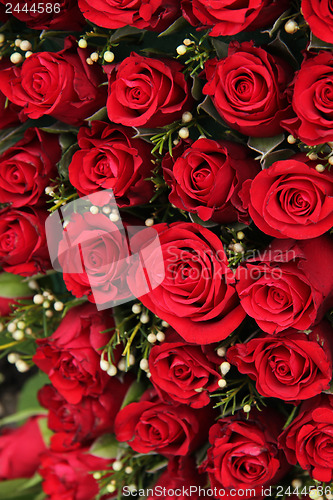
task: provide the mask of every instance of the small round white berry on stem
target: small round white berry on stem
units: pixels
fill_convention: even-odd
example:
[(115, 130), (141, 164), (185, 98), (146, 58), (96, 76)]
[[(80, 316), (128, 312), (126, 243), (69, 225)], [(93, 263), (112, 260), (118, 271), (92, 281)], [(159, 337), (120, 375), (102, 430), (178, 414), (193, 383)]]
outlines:
[(178, 134), (181, 139), (187, 139), (189, 136), (189, 129), (187, 127), (183, 127), (179, 130)]
[(22, 54), (18, 53), (19, 52), (14, 52), (10, 57), (10, 61), (14, 64), (18, 64), (22, 62), (23, 61), (23, 57)]
[(113, 62), (115, 57), (114, 53), (110, 51), (106, 51), (103, 56), (104, 60), (109, 63)]
[(298, 24), (292, 19), (291, 19), (287, 21), (284, 27), (285, 31), (289, 34), (294, 34), (299, 28)]
[(176, 49), (177, 54), (181, 56), (186, 54), (187, 50), (187, 47), (185, 45), (181, 44), (182, 45), (179, 45)]
[(78, 45), (79, 47), (83, 49), (87, 48), (88, 44), (86, 40), (82, 38), (82, 39), (79, 40)]

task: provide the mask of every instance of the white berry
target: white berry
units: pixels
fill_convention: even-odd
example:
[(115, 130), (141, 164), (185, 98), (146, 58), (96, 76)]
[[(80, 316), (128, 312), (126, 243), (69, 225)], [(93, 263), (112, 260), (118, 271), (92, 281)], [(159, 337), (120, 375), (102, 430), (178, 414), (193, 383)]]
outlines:
[(183, 45), (179, 45), (176, 49), (177, 54), (182, 56), (183, 55), (187, 52), (187, 48), (186, 46), (182, 44)]
[(179, 130), (178, 134), (181, 139), (187, 139), (189, 136), (189, 129), (187, 127), (183, 127)]
[(22, 51), (27, 52), (25, 51), (30, 51), (32, 49), (32, 45), (30, 41), (26, 40), (23, 40), (20, 44), (19, 46)]
[(113, 61), (115, 57), (114, 53), (110, 51), (107, 51), (105, 52), (103, 57), (105, 61), (110, 63), (113, 62)]
[(23, 57), (20, 53), (16, 52), (14, 52), (10, 57), (10, 61), (14, 64), (18, 64), (22, 62), (23, 61)]
[(86, 40), (84, 39), (80, 39), (78, 43), (78, 46), (83, 49), (87, 48), (87, 44), (88, 45)]

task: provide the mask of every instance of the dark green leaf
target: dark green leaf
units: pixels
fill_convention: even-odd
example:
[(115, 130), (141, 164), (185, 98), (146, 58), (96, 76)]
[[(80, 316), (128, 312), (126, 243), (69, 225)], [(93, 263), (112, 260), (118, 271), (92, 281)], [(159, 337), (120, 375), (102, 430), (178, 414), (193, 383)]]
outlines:
[(0, 135), (0, 153), (4, 152), (6, 150), (10, 147), (12, 146), (22, 138), (24, 134), (25, 126), (23, 125), (17, 128), (7, 129), (2, 133)]
[(208, 96), (207, 95), (203, 102), (198, 105), (197, 107), (198, 113), (201, 110), (205, 111), (205, 112), (217, 122), (222, 125), (226, 127), (227, 127), (226, 123), (223, 120), (217, 111), (210, 97)]
[(107, 114), (107, 110), (106, 106), (102, 108), (89, 117), (84, 120), (87, 121), (91, 121), (100, 120), (102, 121), (107, 120), (108, 116)]
[(193, 82), (191, 89), (191, 93), (193, 98), (197, 101), (199, 101), (202, 97), (202, 83), (200, 79), (196, 76), (194, 76), (193, 78), (192, 76)]
[(278, 30), (283, 23), (286, 22), (289, 15), (291, 11), (291, 9), (288, 9), (280, 15), (280, 16), (274, 23), (271, 29), (268, 29), (261, 32), (264, 33), (268, 33), (270, 37), (272, 37), (274, 33)]
[(58, 163), (57, 165), (58, 167), (58, 171), (61, 177), (65, 179), (68, 179), (68, 168), (74, 154), (74, 153), (80, 149), (78, 145), (79, 144), (73, 144), (73, 145), (69, 147), (63, 155), (61, 159)]
[(62, 123), (63, 122), (56, 122), (56, 123), (50, 126), (40, 127), (40, 129), (46, 132), (56, 134), (71, 132), (72, 133), (77, 134), (79, 130), (79, 128), (74, 127), (70, 125)]
[(77, 141), (77, 136), (71, 133), (61, 133), (59, 136), (59, 142), (63, 152), (64, 151), (65, 151), (72, 145)]
[(164, 31), (159, 34), (158, 37), (161, 37), (173, 34), (180, 31), (189, 24), (187, 22), (182, 16), (175, 21)]
[(250, 148), (260, 153), (262, 160), (270, 153), (279, 145), (284, 141), (284, 134), (280, 134), (272, 137), (250, 137), (247, 144)]
[(280, 33), (278, 33), (275, 39), (267, 45), (268, 48), (270, 53), (279, 57), (283, 59), (288, 63), (289, 63), (292, 68), (297, 69), (299, 64), (285, 43), (281, 40), (280, 35)]
[(135, 35), (141, 35), (143, 31), (139, 29), (132, 26), (126, 26), (116, 30), (112, 35), (110, 39), (111, 43), (114, 43), (120, 41), (124, 38)]
[(283, 150), (274, 151), (266, 155), (262, 163), (262, 168), (265, 169), (269, 168), (274, 162), (282, 160), (285, 160), (289, 158), (293, 155), (295, 154), (293, 150), (289, 149), (281, 149)]
[(147, 470), (146, 472), (150, 473), (154, 473), (159, 471), (164, 468), (168, 465), (168, 461), (169, 460), (165, 459), (153, 466), (148, 469)]
[(198, 215), (194, 213), (189, 213), (189, 216), (192, 222), (199, 224), (202, 226), (207, 228), (217, 226), (218, 224), (218, 223), (211, 221), (204, 221), (201, 219), (200, 219)]
[(227, 57), (228, 53), (228, 49), (229, 45), (226, 43), (216, 38), (212, 38), (211, 41), (212, 44), (214, 48), (219, 59), (223, 59), (223, 58)]
[(132, 137), (135, 138), (140, 138), (144, 139), (145, 138), (149, 138), (158, 134), (161, 132), (161, 129), (150, 129), (138, 127), (133, 127), (133, 128), (136, 132), (135, 136)]
[(333, 48), (333, 44), (331, 44), (320, 39), (313, 35), (312, 31), (310, 34), (310, 42), (307, 48), (307, 50), (311, 50), (312, 48), (317, 49), (327, 49), (332, 50)]

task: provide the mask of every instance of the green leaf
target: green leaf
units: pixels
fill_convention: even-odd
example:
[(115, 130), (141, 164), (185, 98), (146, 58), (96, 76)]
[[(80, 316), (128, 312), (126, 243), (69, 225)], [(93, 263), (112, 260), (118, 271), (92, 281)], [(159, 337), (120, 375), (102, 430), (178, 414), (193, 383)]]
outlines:
[(202, 95), (202, 83), (200, 79), (196, 76), (192, 76), (193, 82), (191, 89), (191, 93), (193, 98), (197, 101), (198, 101), (201, 99)]
[(43, 371), (39, 371), (36, 375), (32, 376), (24, 385), (19, 398), (17, 410), (20, 412), (24, 410), (36, 409), (40, 408), (43, 413), (44, 410), (39, 404), (37, 397), (37, 391), (45, 385), (51, 383), (48, 377)]
[(262, 163), (262, 168), (265, 169), (269, 168), (274, 162), (288, 159), (295, 154), (293, 150), (289, 149), (281, 149), (283, 150), (274, 151), (266, 155)]
[(288, 63), (289, 63), (292, 68), (297, 69), (298, 69), (298, 63), (286, 44), (281, 40), (280, 36), (280, 32), (279, 32), (274, 40), (267, 45), (267, 47), (270, 53), (279, 57), (283, 59)]
[(272, 137), (250, 137), (247, 144), (250, 148), (260, 153), (262, 160), (270, 153), (279, 145), (284, 141), (284, 134), (280, 134)]
[(272, 37), (274, 33), (278, 30), (283, 23), (286, 22), (289, 15), (291, 11), (291, 9), (288, 9), (279, 16), (279, 17), (274, 23), (271, 29), (268, 29), (261, 32), (264, 33), (268, 33), (270, 37)]
[(104, 434), (95, 440), (90, 449), (89, 453), (95, 456), (107, 459), (116, 458), (118, 454), (119, 446), (118, 442), (113, 434)]
[(21, 276), (12, 274), (10, 273), (4, 272), (0, 274), (0, 291), (1, 297), (8, 298), (29, 297), (33, 294), (31, 290)]
[(0, 153), (2, 153), (17, 142), (23, 137), (25, 128), (25, 125), (22, 125), (17, 128), (13, 128), (4, 130), (4, 132), (0, 134)]
[(80, 149), (78, 145), (78, 144), (75, 143), (66, 150), (61, 159), (57, 164), (59, 173), (62, 178), (67, 179), (69, 178), (68, 172), (68, 168), (71, 162), (74, 153)]
[(105, 106), (94, 113), (94, 114), (89, 117), (84, 120), (86, 121), (90, 121), (100, 120), (102, 121), (107, 120), (108, 117), (107, 112), (107, 107)]
[(229, 45), (226, 43), (216, 38), (212, 38), (211, 41), (212, 44), (219, 59), (223, 59), (223, 58), (227, 57), (228, 53), (228, 49)]
[(159, 471), (164, 468), (168, 465), (168, 460), (165, 459), (160, 462), (159, 462), (150, 468), (145, 471), (149, 473), (154, 473)]
[(78, 133), (79, 129), (70, 125), (62, 123), (63, 122), (56, 122), (56, 123), (50, 126), (41, 127), (39, 128), (45, 132), (46, 132), (54, 134), (66, 133), (70, 132), (76, 134)]
[(65, 31), (47, 30), (43, 30), (40, 35), (40, 39), (49, 38), (53, 38), (57, 36), (57, 35), (62, 37), (67, 34), (68, 35), (72, 35), (73, 33), (73, 31)]
[(193, 213), (189, 213), (189, 216), (192, 222), (195, 223), (199, 224), (203, 227), (209, 228), (210, 227), (214, 227), (218, 225), (218, 223), (211, 221), (203, 221), (197, 214)]
[(0, 498), (4, 500), (35, 500), (45, 498), (46, 495), (42, 496), (41, 485), (42, 477), (37, 474), (31, 478), (22, 478), (4, 481), (0, 481)]
[(298, 411), (299, 407), (297, 406), (295, 406), (292, 410), (284, 426), (283, 425), (283, 430), (286, 429), (289, 425), (294, 419)]
[(60, 133), (59, 138), (59, 142), (61, 147), (64, 152), (72, 145), (77, 141), (77, 136), (71, 133)]
[(207, 95), (203, 102), (198, 105), (197, 109), (199, 113), (201, 109), (203, 110), (211, 117), (217, 122), (227, 128), (227, 125), (217, 111), (210, 97), (208, 96)]
[(133, 127), (133, 128), (136, 132), (136, 134), (132, 137), (135, 138), (140, 138), (144, 139), (145, 138), (149, 138), (158, 134), (161, 133), (161, 129), (156, 129), (158, 128), (152, 129), (150, 129), (138, 127)]
[(126, 26), (116, 30), (112, 35), (109, 42), (113, 43), (118, 42), (125, 38), (130, 37), (134, 35), (142, 35), (143, 31), (139, 29), (132, 26)]
[(49, 429), (48, 426), (47, 418), (43, 418), (38, 420), (38, 425), (46, 447), (48, 448), (50, 447), (51, 439), (51, 438), (54, 433), (54, 432)]
[(41, 415), (42, 414), (47, 415), (47, 410), (43, 409), (39, 406), (40, 407), (33, 408), (29, 408), (29, 409), (17, 412), (16, 413), (0, 419), (0, 426), (5, 426), (18, 423), (29, 418), (33, 416)]
[(161, 37), (170, 35), (180, 31), (184, 29), (188, 24), (186, 20), (182, 17), (180, 17), (169, 26), (165, 31), (161, 32), (158, 36), (158, 38)]
[(318, 38), (311, 32), (310, 35), (310, 42), (307, 48), (308, 51), (312, 49), (312, 48), (317, 49), (327, 49), (331, 50), (333, 49), (333, 45)]
[(135, 402), (139, 400), (145, 389), (145, 387), (143, 383), (136, 381), (134, 381), (131, 385), (126, 394), (122, 404), (121, 409), (122, 409), (129, 404), (133, 402)]

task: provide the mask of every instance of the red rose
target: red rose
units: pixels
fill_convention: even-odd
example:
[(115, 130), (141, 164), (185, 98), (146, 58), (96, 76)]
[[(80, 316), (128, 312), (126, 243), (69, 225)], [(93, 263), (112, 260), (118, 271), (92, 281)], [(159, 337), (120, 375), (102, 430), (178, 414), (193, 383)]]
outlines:
[(162, 344), (153, 346), (149, 355), (149, 368), (151, 375), (150, 381), (152, 382), (160, 398), (166, 401), (173, 401), (188, 405), (194, 408), (200, 408), (210, 403), (209, 393), (217, 390), (218, 386), (217, 382), (221, 378), (221, 374), (217, 370), (222, 361), (214, 352), (212, 348), (208, 353), (204, 351), (203, 347), (198, 345), (192, 345), (184, 341), (170, 329), (167, 335), (167, 339)]
[(19, 210), (7, 208), (0, 212), (0, 264), (5, 271), (24, 276), (30, 276), (41, 272), (45, 272), (50, 266), (49, 256), (47, 248), (44, 224), (46, 219), (47, 213), (43, 211), (27, 207)]
[(151, 175), (153, 167), (151, 152), (151, 148), (147, 142), (139, 139), (133, 139), (133, 131), (120, 126), (111, 125), (98, 121), (93, 121), (91, 129), (85, 127), (81, 128), (78, 134), (78, 142), (81, 149), (75, 153), (69, 166), (69, 176), (71, 184), (76, 188), (81, 196), (87, 195), (100, 189), (112, 189), (119, 207), (130, 206), (147, 203), (153, 195), (153, 184), (145, 180)]
[(237, 34), (243, 31), (250, 31), (269, 25), (275, 20), (288, 8), (289, 4), (287, 0), (278, 1), (276, 0), (248, 0), (240, 2), (237, 0), (214, 0), (214, 2), (208, 2), (205, 0), (181, 0), (182, 8), (184, 17), (193, 25), (200, 25), (201, 28), (213, 28), (210, 32), (210, 36), (227, 36)]
[(254, 47), (253, 42), (232, 42), (229, 46), (228, 56), (220, 60), (214, 59), (206, 62), (206, 73), (208, 82), (203, 89), (204, 94), (211, 96), (216, 109), (229, 126), (246, 135), (261, 137), (273, 136), (282, 131), (281, 120), (287, 118), (291, 115), (291, 111), (287, 96), (286, 88), (292, 77), (292, 69), (281, 58), (269, 54), (265, 49)]
[(74, 404), (68, 403), (64, 397), (51, 385), (44, 386), (38, 393), (38, 398), (41, 405), (49, 410), (48, 419), (48, 427), (56, 433), (51, 437), (51, 448), (56, 451), (63, 451), (89, 444), (94, 439), (103, 434), (113, 432), (114, 421), (125, 396), (133, 381), (133, 377), (127, 373), (123, 382), (114, 377), (110, 378), (102, 393), (98, 397), (84, 396), (78, 404)]
[(310, 54), (303, 62), (300, 69), (296, 74), (294, 79), (293, 86), (292, 107), (297, 117), (282, 121), (282, 126), (288, 130), (292, 135), (299, 138), (307, 144), (312, 145), (333, 141), (333, 121), (332, 117), (333, 109), (333, 99), (331, 95), (331, 87), (333, 75), (333, 56), (331, 52), (320, 51), (317, 55)]
[(146, 29), (159, 32), (163, 31), (175, 21), (181, 15), (178, 0), (169, 0), (165, 1), (161, 0), (100, 0), (94, 3), (93, 5), (86, 0), (79, 0), (79, 7), (86, 19), (100, 26), (111, 29), (116, 29), (129, 25), (141, 29)]
[[(175, 222), (169, 226), (164, 223), (153, 226), (158, 232), (164, 261), (165, 277), (162, 283), (149, 293), (139, 298), (148, 309), (166, 321), (187, 341), (191, 343), (206, 344), (216, 342), (225, 338), (238, 327), (246, 315), (238, 303), (234, 287), (234, 278), (233, 271), (229, 268), (221, 240), (209, 230), (195, 223)], [(160, 263), (160, 253), (152, 252), (147, 258), (146, 266), (150, 269), (157, 268)], [(129, 277), (136, 286), (143, 278), (139, 269)], [(132, 239), (135, 250), (135, 238), (140, 244), (140, 232)]]
[(32, 417), (23, 425), (16, 429), (2, 429), (0, 437), (0, 481), (4, 480), (20, 478), (28, 478), (33, 476), (37, 470), (40, 462), (40, 455), (47, 450), (38, 424), (40, 417)]
[(36, 128), (28, 128), (25, 133), (23, 139), (18, 142), (13, 146), (7, 149), (0, 157), (0, 203), (11, 203), (12, 207), (20, 207), (26, 205), (39, 205), (45, 203), (44, 194), (44, 188), (50, 184), (50, 179), (55, 179), (58, 175), (56, 164), (59, 160), (61, 156), (61, 149), (59, 143), (58, 136), (54, 134), (49, 134)]
[(310, 161), (305, 154), (300, 153), (287, 160), (277, 161), (268, 168), (263, 170), (251, 181), (246, 182), (240, 196), (248, 207), (250, 215), (256, 225), (264, 232), (277, 238), (287, 238), (304, 239), (313, 238), (327, 232), (333, 225), (333, 175), (330, 171), (319, 172), (315, 171), (316, 161)]
[(310, 335), (292, 330), (273, 336), (261, 335), (243, 344), (237, 344), (227, 350), (227, 359), (231, 364), (235, 364), (240, 372), (248, 375), (251, 379), (256, 381), (256, 387), (261, 396), (277, 398), (287, 401), (298, 401), (310, 398), (328, 389), (332, 376), (332, 357), (333, 351), (332, 338), (332, 330), (329, 323), (323, 321), (314, 328)]
[(0, 72), (0, 79), (1, 89), (8, 99), (18, 105), (23, 107), (23, 114), (34, 120), (44, 115), (49, 115), (71, 125), (79, 125), (86, 118), (105, 105), (106, 95), (105, 86), (100, 86), (104, 79), (102, 68), (98, 65), (90, 66), (86, 63), (86, 59), (89, 55), (89, 49), (78, 49), (76, 39), (71, 36), (65, 39), (65, 48), (57, 53), (45, 52), (35, 53), (25, 60), (21, 67), (10, 68)]
[(212, 348), (208, 351), (203, 348), (203, 346), (193, 345), (183, 341), (180, 337), (169, 329), (166, 341), (159, 345), (155, 345), (150, 352), (149, 357), (149, 370), (151, 374), (150, 380), (153, 384), (160, 398), (166, 401), (173, 401), (191, 406), (193, 408), (202, 408), (210, 403), (209, 393), (218, 390), (217, 382), (222, 376), (217, 370), (222, 361), (214, 352)]
[[(15, 126), (20, 124), (19, 113), (22, 108), (18, 106), (7, 100), (6, 96), (2, 92), (0, 89), (0, 130)], [(0, 74), (2, 70), (13, 67), (13, 65), (8, 58), (4, 58), (0, 60)]]
[(236, 288), (242, 305), (246, 312), (255, 319), (258, 325), (262, 330), (271, 334), (278, 333), (289, 328), (294, 328), (298, 330), (306, 330), (321, 319), (323, 315), (333, 304), (333, 276), (326, 271), (330, 268), (333, 257), (333, 246), (332, 241), (324, 236), (315, 239), (299, 241), (287, 240), (275, 240), (269, 248), (265, 250), (261, 256), (250, 259), (242, 264), (237, 270), (238, 283)]
[(285, 453), (289, 463), (293, 465), (297, 463), (305, 470), (309, 473), (311, 477), (319, 481), (330, 483), (333, 479), (333, 462), (332, 458), (333, 438), (333, 396), (330, 394), (325, 394), (311, 399), (303, 403), (297, 416), (281, 435), (279, 441), (281, 447)]
[(108, 73), (109, 83), (109, 94), (107, 102), (108, 118), (114, 122), (129, 126), (161, 127), (181, 118), (183, 112), (190, 109), (193, 101), (191, 96), (190, 87), (182, 71), (185, 66), (172, 59), (155, 59), (144, 57), (132, 52), (130, 57), (125, 58), (120, 64), (107, 66), (103, 69)]
[(89, 454), (87, 449), (82, 448), (74, 451), (59, 453), (49, 451), (43, 454), (41, 458), (41, 467), (39, 471), (44, 480), (42, 486), (44, 491), (48, 496), (49, 500), (92, 500), (99, 494), (99, 487), (91, 472), (103, 470), (107, 470), (110, 465), (110, 460), (102, 458)]
[(302, 0), (301, 5), (303, 15), (311, 30), (315, 36), (329, 43), (333, 43), (333, 18), (332, 5), (331, 0)]
[(137, 403), (131, 403), (123, 408), (118, 414), (115, 421), (115, 431), (116, 439), (121, 442), (126, 441), (132, 449), (140, 453), (148, 453), (154, 451), (163, 455), (175, 455), (184, 456), (189, 454), (205, 442), (209, 427), (215, 415), (210, 407), (196, 410), (184, 405), (173, 405), (162, 402), (155, 397), (151, 398), (151, 394), (148, 390)]
[[(110, 308), (113, 300), (131, 299), (132, 295), (127, 285), (127, 276), (129, 269), (128, 252), (128, 243), (124, 231), (120, 229), (118, 225), (110, 220), (108, 216), (103, 213), (93, 214), (88, 211), (82, 214), (76, 213), (72, 214), (69, 223), (66, 227), (58, 248), (59, 261), (63, 272), (63, 276), (67, 289), (77, 297), (87, 296), (89, 301)], [(71, 246), (68, 250), (68, 237), (71, 242)], [(81, 263), (84, 258), (84, 269)]]
[(253, 491), (248, 496), (261, 496), (261, 486), (270, 486), (279, 480), (284, 474), (288, 467), (283, 454), (278, 450), (277, 439), (284, 422), (278, 413), (264, 409), (263, 411), (251, 410), (248, 420), (244, 414), (238, 414), (225, 418), (219, 419), (217, 423), (211, 427), (209, 434), (209, 441), (211, 445), (207, 453), (207, 459), (202, 465), (202, 469), (208, 472), (212, 488), (223, 489), (241, 489)]
[[(37, 6), (33, 7), (34, 4), (30, 4), (26, 7), (23, 7), (28, 4), (23, 0), (13, 0), (10, 5), (10, 9), (13, 15), (21, 21), (25, 23), (29, 28), (39, 30), (48, 29), (76, 31), (79, 31), (85, 23), (85, 21), (78, 7), (76, 0), (50, 0)], [(0, 0), (1, 4), (8, 4), (7, 0)]]
[(110, 337), (110, 331), (106, 333), (101, 333), (113, 327), (113, 321), (111, 317), (97, 312), (95, 307), (91, 304), (85, 304), (69, 310), (56, 331), (49, 338), (37, 340), (38, 347), (33, 359), (34, 363), (49, 376), (51, 383), (70, 404), (79, 404), (84, 396), (101, 396), (109, 380), (109, 375), (100, 368), (101, 350), (107, 343)]
[[(180, 500), (185, 500), (189, 498), (193, 500), (197, 500), (203, 496), (199, 493), (199, 489), (205, 487), (205, 475), (198, 474), (198, 473), (195, 461), (192, 457), (187, 456), (183, 457), (171, 457), (168, 463), (167, 469), (160, 477), (153, 488), (153, 493), (155, 490), (155, 494), (149, 495), (147, 500), (156, 500), (161, 497), (160, 492), (163, 491), (163, 500), (174, 500), (175, 496), (167, 493), (169, 492), (178, 490), (185, 493), (176, 496)], [(187, 495), (189, 491), (191, 495)], [(196, 487), (197, 491), (194, 490)]]
[(199, 139), (187, 148), (182, 155), (178, 157), (170, 169), (168, 158), (162, 164), (166, 180), (172, 189), (169, 199), (172, 204), (179, 208), (196, 214), (203, 220), (211, 220), (222, 223), (235, 221), (239, 218), (246, 218), (246, 213), (243, 208), (238, 195), (244, 181), (255, 176), (260, 168), (257, 162), (248, 156), (248, 152), (242, 145), (228, 141), (216, 141), (208, 139)]

